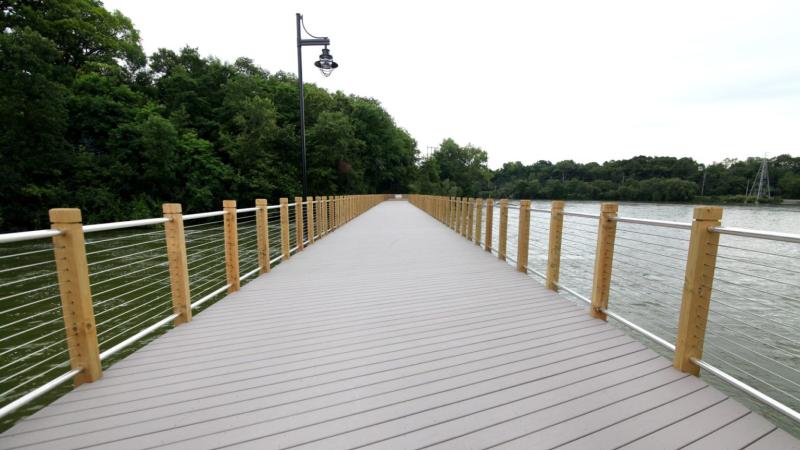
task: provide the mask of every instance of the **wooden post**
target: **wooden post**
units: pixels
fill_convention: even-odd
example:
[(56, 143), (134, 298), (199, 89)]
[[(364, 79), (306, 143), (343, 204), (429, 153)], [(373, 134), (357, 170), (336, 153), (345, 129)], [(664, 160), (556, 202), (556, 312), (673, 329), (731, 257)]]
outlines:
[(461, 211), (462, 206), (462, 202), (460, 197), (456, 197), (455, 204), (456, 216), (454, 219), (454, 231), (457, 233), (461, 232), (460, 231)]
[(466, 238), (471, 241), (472, 240), (474, 216), (474, 208), (475, 198), (468, 198), (467, 211)]
[(546, 280), (546, 288), (554, 291), (558, 291), (558, 284), (560, 273), (560, 268), (561, 250), (563, 229), (564, 207), (565, 203), (562, 201), (553, 201), (551, 204), (551, 212), (548, 242), (548, 258)]
[(315, 238), (314, 237), (314, 206), (313, 197), (309, 196), (307, 198), (307, 206), (306, 210), (307, 216), (307, 230), (309, 245), (314, 243)]
[(73, 379), (75, 386), (99, 379), (102, 375), (96, 326), (93, 310), (81, 214), (79, 209), (56, 208), (49, 211), (51, 228), (61, 230), (61, 234), (52, 238), (65, 328), (71, 368), (81, 370)]
[(294, 201), (295, 203), (295, 229), (297, 252), (304, 250), (303, 227), (303, 212), (302, 197), (295, 197)]
[(290, 257), (290, 240), (288, 198), (280, 198), (280, 221), (281, 243), (282, 260), (288, 260)]
[(530, 200), (521, 200), (519, 207), (518, 236), (517, 263), (517, 270), (520, 272), (527, 273), (529, 246), (530, 222)]
[(476, 245), (480, 246), (481, 237), (482, 221), (483, 200), (477, 197), (475, 205), (476, 209), (475, 223), (474, 238)]
[(317, 232), (318, 238), (322, 238), (324, 231), (322, 225), (322, 202), (320, 196), (315, 196), (315, 218), (316, 220), (315, 225)]
[(255, 199), (256, 211), (257, 246), (259, 266), (259, 273), (264, 274), (270, 272), (270, 254), (269, 250), (270, 246), (269, 240), (268, 213), (267, 207), (268, 203), (266, 199)]
[(225, 261), (226, 265), (227, 284), (229, 284), (228, 293), (232, 293), (238, 291), (240, 287), (239, 268), (238, 239), (237, 219), (236, 204), (236, 200), (223, 200), (223, 210), (225, 211), (224, 220)]
[(467, 228), (468, 211), (469, 203), (469, 198), (465, 196), (462, 200), (462, 209), (461, 213), (462, 215), (460, 225), (460, 234), (466, 238), (467, 234), (466, 232)]
[(719, 207), (700, 206), (694, 209), (683, 291), (674, 359), (674, 366), (684, 372), (699, 375), (700, 368), (692, 362), (691, 358), (701, 359), (712, 291), (719, 240), (719, 233), (710, 232), (710, 228), (720, 226), (723, 210)]
[(493, 228), (493, 208), (494, 202), (492, 198), (487, 199), (486, 206), (486, 218), (484, 246), (484, 250), (488, 252), (492, 252)]
[(614, 219), (617, 215), (618, 205), (614, 203), (602, 203), (597, 235), (596, 254), (593, 277), (593, 281), (590, 314), (596, 318), (607, 320), (607, 316), (603, 310), (607, 308), (611, 281), (614, 247), (616, 231), (616, 223)]
[(173, 308), (173, 313), (178, 315), (173, 322), (175, 326), (191, 321), (192, 317), (191, 300), (189, 282), (188, 264), (181, 204), (162, 204), (162, 210), (165, 218), (170, 219), (165, 224), (165, 236), (167, 251)]
[(508, 216), (508, 199), (500, 199), (500, 216), (499, 233), (498, 254), (498, 258), (505, 261), (506, 259), (507, 232)]
[(330, 208), (328, 198), (329, 200), (329, 196), (322, 196), (323, 214), (323, 229), (326, 235), (330, 232), (329, 226), (329, 214)]

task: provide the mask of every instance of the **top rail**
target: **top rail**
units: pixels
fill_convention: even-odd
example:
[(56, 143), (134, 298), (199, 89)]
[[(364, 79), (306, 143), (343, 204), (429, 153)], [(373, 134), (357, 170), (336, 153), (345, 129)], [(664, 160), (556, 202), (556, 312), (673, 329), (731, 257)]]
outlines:
[(17, 242), (40, 239), (49, 238), (60, 235), (62, 231), (56, 230), (37, 230), (35, 231), (18, 232), (12, 233), (0, 234), (0, 244)]
[(146, 219), (106, 223), (99, 224), (87, 225), (83, 225), (83, 232), (88, 233), (112, 230), (152, 225), (162, 224), (172, 220), (167, 218), (153, 218), (149, 219)]
[(617, 222), (630, 223), (654, 226), (661, 227), (681, 229), (690, 230), (692, 225), (689, 223), (669, 221), (646, 219), (633, 218), (625, 217), (617, 217), (613, 219)]
[(182, 218), (184, 221), (200, 219), (212, 217), (222, 216), (227, 213), (223, 210), (219, 210), (221, 211), (216, 211), (183, 215)]
[(769, 240), (796, 243), (800, 243), (800, 234), (796, 234), (758, 230), (754, 230), (742, 228), (730, 227), (712, 227), (709, 231), (723, 234)]

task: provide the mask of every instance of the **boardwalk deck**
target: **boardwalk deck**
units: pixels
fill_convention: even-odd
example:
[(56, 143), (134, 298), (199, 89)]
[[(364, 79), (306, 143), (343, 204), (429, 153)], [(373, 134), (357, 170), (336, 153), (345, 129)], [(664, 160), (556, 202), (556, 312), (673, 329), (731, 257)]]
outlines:
[(673, 369), (669, 362), (610, 324), (588, 317), (586, 310), (559, 296), (468, 242), (406, 202), (385, 202), (198, 315), (191, 323), (177, 327), (106, 371), (102, 380), (78, 388), (1, 435), (0, 448), (212, 448), (233, 446), (244, 448), (414, 448), (434, 445), (444, 448), (479, 448), (499, 445), (510, 448), (672, 448), (688, 445), (693, 448), (798, 448), (798, 441), (702, 381)]

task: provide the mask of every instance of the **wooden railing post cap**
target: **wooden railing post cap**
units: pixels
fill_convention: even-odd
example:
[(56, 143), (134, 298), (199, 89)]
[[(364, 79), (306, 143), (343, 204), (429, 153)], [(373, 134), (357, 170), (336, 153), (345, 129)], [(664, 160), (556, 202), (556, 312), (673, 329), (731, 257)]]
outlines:
[(182, 212), (182, 205), (179, 203), (164, 203), (162, 206), (162, 212), (165, 214), (181, 214)]
[(54, 208), (49, 210), (49, 215), (51, 223), (82, 223), (82, 217), (81, 210), (77, 208)]
[(267, 200), (262, 198), (259, 198), (255, 199), (255, 205), (258, 207), (263, 206), (267, 206)]
[(280, 203), (288, 203), (288, 198), (284, 197), (283, 197), (279, 199)]
[(223, 208), (236, 208), (237, 204), (236, 200), (223, 200)]
[(619, 206), (617, 203), (602, 203), (601, 206), (601, 212), (606, 213), (614, 213), (618, 212)]
[(551, 209), (556, 210), (563, 210), (565, 206), (565, 202), (563, 201), (556, 200), (551, 202)]
[(531, 201), (532, 200), (528, 200), (522, 199), (524, 200), (520, 200), (520, 205), (528, 205), (526, 206), (530, 207)]
[(710, 221), (718, 221), (722, 219), (723, 212), (723, 208), (714, 206), (699, 206), (694, 208), (693, 213), (693, 220)]

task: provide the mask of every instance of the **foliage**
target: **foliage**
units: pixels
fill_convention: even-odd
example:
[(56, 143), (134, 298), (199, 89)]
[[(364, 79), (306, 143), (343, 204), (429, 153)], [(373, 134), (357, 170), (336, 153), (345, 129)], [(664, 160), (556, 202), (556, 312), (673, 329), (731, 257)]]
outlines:
[[(270, 73), (242, 57), (231, 65), (187, 47), (178, 52), (162, 49), (146, 59), (137, 32), (130, 20), (117, 11), (109, 12), (96, 0), (14, 0), (0, 2), (0, 113), (4, 119), (0, 135), (0, 153), (5, 175), (0, 181), (0, 227), (7, 229), (47, 228), (47, 208), (69, 206), (82, 208), (86, 223), (160, 215), (161, 202), (181, 202), (187, 212), (218, 208), (223, 198), (234, 198), (247, 205), (260, 196), (277, 202), (278, 197), (301, 195), (298, 125), (299, 118), (297, 78), (287, 73)], [(416, 173), (416, 143), (374, 99), (329, 92), (312, 85), (306, 85), (306, 114), (310, 194), (341, 194), (363, 192), (406, 192)]]

